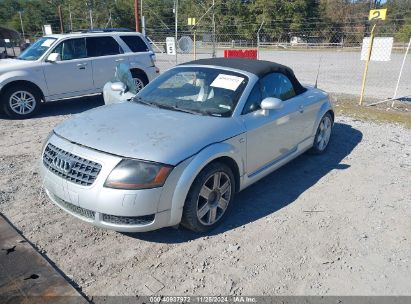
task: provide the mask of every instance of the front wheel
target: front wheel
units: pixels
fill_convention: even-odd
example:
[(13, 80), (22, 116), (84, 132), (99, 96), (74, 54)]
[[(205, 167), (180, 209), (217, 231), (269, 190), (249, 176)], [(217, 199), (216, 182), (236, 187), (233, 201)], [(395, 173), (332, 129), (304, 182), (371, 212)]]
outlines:
[(326, 113), (322, 118), (318, 127), (314, 141), (313, 147), (309, 150), (313, 154), (319, 154), (323, 153), (326, 149), (328, 145), (331, 136), (333, 121), (332, 117), (330, 113)]
[(186, 200), (183, 211), (182, 225), (191, 230), (197, 232), (206, 232), (213, 229), (220, 224), (232, 203), (235, 191), (235, 180), (231, 169), (223, 163), (216, 162), (209, 165), (199, 173), (192, 185)]
[(35, 114), (39, 107), (40, 106), (41, 98), (37, 91), (30, 87), (22, 86), (13, 86), (6, 89), (4, 93), (1, 97), (3, 108), (5, 112), (10, 118), (19, 119), (23, 119), (31, 117)]

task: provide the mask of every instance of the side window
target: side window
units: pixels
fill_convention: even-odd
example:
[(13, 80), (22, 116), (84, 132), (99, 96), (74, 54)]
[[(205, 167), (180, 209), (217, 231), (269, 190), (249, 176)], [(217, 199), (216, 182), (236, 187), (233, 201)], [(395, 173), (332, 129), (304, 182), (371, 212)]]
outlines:
[(145, 52), (149, 51), (149, 48), (148, 47), (141, 37), (137, 36), (128, 35), (126, 36), (120, 36), (120, 37), (127, 45), (131, 50), (133, 52)]
[(62, 61), (85, 58), (87, 57), (87, 54), (85, 40), (84, 38), (78, 38), (74, 39), (69, 39), (62, 42), (53, 50), (53, 53), (59, 53)]
[(270, 97), (274, 97), (278, 98), (282, 100), (286, 100), (295, 96), (296, 95), (292, 84), (288, 78), (284, 74), (278, 73), (271, 73), (263, 78), (261, 87), (263, 98)]
[(251, 92), (247, 100), (243, 109), (242, 114), (244, 115), (249, 113), (260, 109), (260, 106), (262, 99), (260, 87), (260, 83), (258, 82), (257, 82)]
[(121, 54), (124, 52), (123, 51), (120, 46), (117, 42), (113, 37), (87, 37), (87, 53), (89, 57), (95, 57), (113, 55)]

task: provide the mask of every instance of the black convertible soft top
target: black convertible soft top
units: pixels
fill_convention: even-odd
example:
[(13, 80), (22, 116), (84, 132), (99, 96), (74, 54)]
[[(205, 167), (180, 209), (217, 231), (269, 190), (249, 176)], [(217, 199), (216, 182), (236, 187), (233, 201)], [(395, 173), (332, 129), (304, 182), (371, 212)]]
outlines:
[(287, 76), (292, 83), (295, 91), (297, 95), (302, 93), (306, 91), (306, 90), (300, 83), (295, 76), (293, 70), (286, 66), (273, 62), (263, 60), (259, 60), (242, 58), (211, 58), (209, 59), (202, 59), (196, 60), (181, 64), (182, 65), (194, 64), (199, 65), (211, 65), (224, 67), (236, 69), (248, 72), (254, 74), (260, 78), (261, 78), (270, 73), (281, 73)]

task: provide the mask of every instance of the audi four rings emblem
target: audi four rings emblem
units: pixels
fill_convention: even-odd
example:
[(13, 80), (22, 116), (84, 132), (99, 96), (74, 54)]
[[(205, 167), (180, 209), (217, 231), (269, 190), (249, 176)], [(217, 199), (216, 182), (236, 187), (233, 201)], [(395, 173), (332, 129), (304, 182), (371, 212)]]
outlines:
[(74, 162), (71, 161), (66, 157), (64, 155), (58, 154), (53, 160), (53, 165), (58, 169), (67, 173), (70, 172), (70, 171), (74, 165)]

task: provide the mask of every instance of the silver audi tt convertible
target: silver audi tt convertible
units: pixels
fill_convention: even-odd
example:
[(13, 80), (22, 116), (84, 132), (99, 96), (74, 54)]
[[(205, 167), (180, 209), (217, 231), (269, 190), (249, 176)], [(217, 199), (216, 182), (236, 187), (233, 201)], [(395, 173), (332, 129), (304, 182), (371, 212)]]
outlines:
[(68, 213), (82, 220), (100, 227), (127, 232), (146, 231), (179, 224), (197, 232), (204, 232), (213, 228), (221, 222), (233, 206), (234, 195), (304, 152), (308, 150), (316, 154), (325, 152), (329, 141), (335, 115), (329, 98), (325, 92), (316, 88), (302, 86), (290, 68), (273, 62), (243, 59), (214, 58), (194, 61), (174, 67), (155, 79), (129, 101), (100, 107), (83, 113), (58, 125), (49, 136), (43, 147), (41, 163), (41, 169), (45, 191), (54, 203)]

